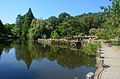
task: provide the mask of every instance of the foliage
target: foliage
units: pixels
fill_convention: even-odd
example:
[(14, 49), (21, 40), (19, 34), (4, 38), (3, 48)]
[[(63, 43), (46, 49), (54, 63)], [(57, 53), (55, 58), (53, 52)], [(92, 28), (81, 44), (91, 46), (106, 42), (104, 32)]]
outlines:
[(57, 17), (53, 16), (50, 17), (46, 20), (50, 23), (49, 27), (50, 25), (54, 30), (56, 25), (57, 26), (59, 23), (59, 19)]
[(58, 17), (54, 16), (49, 17), (48, 19), (42, 20), (41, 21), (38, 19), (34, 19), (34, 16), (30, 8), (27, 13), (23, 16), (22, 16), (19, 14), (16, 19), (16, 28), (15, 28), (17, 31), (16, 36), (18, 37), (27, 38), (31, 40), (37, 39), (40, 38), (56, 38), (71, 37), (71, 36), (85, 34), (89, 34), (89, 30), (92, 28), (98, 29), (101, 24), (103, 23), (103, 19), (101, 18), (101, 14), (103, 13), (91, 13), (80, 15), (74, 17), (69, 14), (65, 12), (59, 14)]
[(6, 38), (16, 38), (18, 30), (18, 28), (16, 28), (15, 24), (8, 24), (8, 23), (4, 25), (5, 30), (6, 34), (5, 32), (6, 35)]
[(52, 31), (51, 36), (53, 39), (59, 38), (59, 36), (57, 32), (56, 31)]
[(22, 32), (23, 24), (23, 16), (22, 16), (19, 14), (16, 19), (16, 26), (17, 32), (17, 36), (20, 37), (22, 36)]
[(111, 34), (110, 36), (108, 31), (107, 33), (105, 29), (101, 29), (95, 34), (99, 37), (98, 38), (102, 39), (109, 40), (109, 39), (111, 36)]
[(92, 28), (95, 28), (96, 29), (100, 27), (103, 22), (103, 18), (100, 17), (102, 17), (102, 13), (87, 13), (89, 14), (85, 14), (78, 16), (74, 17), (80, 22), (80, 26), (82, 27), (81, 32), (88, 35), (89, 34), (89, 30)]
[(97, 50), (100, 45), (100, 43), (98, 42), (94, 42), (96, 43), (84, 43), (81, 49), (82, 52), (87, 55), (96, 55)]
[(69, 14), (65, 12), (61, 13), (58, 15), (58, 17), (61, 24), (63, 21), (66, 21), (70, 19), (71, 18), (70, 14)]
[(111, 44), (116, 46), (120, 46), (120, 41), (112, 41)]
[(79, 21), (72, 19), (68, 20), (67, 22), (65, 22), (62, 24), (56, 27), (56, 31), (58, 31), (60, 36), (63, 37), (76, 35), (78, 31), (80, 34), (81, 30), (81, 29)]
[(4, 29), (5, 29), (3, 24), (1, 20), (0, 21), (0, 40), (4, 35), (5, 37), (5, 33)]
[(31, 24), (30, 27), (31, 27), (28, 32), (28, 37), (31, 41), (32, 40), (42, 37), (42, 33), (44, 28), (43, 21), (39, 19), (33, 19)]
[(107, 16), (106, 22), (102, 24), (103, 27), (106, 35), (104, 35), (108, 37), (109, 36), (108, 40), (109, 39), (114, 38), (117, 36), (118, 36), (119, 32), (118, 30), (120, 27), (120, 0), (112, 0), (112, 6), (104, 7), (100, 7), (104, 10), (104, 14), (106, 14), (103, 16)]
[(30, 25), (32, 21), (32, 20), (34, 17), (34, 16), (32, 12), (30, 7), (28, 11), (24, 16), (23, 21), (22, 36), (23, 38), (27, 38), (28, 30), (30, 29)]

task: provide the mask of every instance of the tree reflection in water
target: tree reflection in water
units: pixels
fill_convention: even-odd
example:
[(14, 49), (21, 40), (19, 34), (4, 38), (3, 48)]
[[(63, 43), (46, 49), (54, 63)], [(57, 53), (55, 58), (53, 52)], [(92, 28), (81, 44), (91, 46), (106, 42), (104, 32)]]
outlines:
[[(88, 66), (94, 66), (95, 64), (95, 57), (93, 57), (85, 55), (81, 52), (73, 50), (71, 50), (68, 48), (63, 48), (55, 46), (41, 45), (43, 44), (34, 43), (28, 42), (30, 43), (23, 42), (19, 41), (21, 42), (16, 42), (10, 44), (12, 45), (8, 45), (8, 48), (4, 48), (4, 49), (7, 53), (8, 51), (9, 53), (9, 51), (11, 47), (14, 48), (15, 48), (15, 54), (16, 58), (18, 61), (23, 60), (27, 66), (29, 70), (31, 64), (33, 60), (39, 61), (43, 59), (43, 58), (47, 58), (50, 61), (55, 61), (60, 65), (65, 68), (67, 68), (71, 69), (85, 65)], [(0, 48), (0, 51), (1, 51), (3, 50), (3, 48)], [(3, 53), (1, 52), (0, 53), (0, 55)]]

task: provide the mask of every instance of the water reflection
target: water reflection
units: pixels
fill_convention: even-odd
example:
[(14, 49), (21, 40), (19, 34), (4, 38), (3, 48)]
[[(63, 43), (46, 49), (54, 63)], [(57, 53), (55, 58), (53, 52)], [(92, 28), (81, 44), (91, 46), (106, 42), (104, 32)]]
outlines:
[[(5, 53), (8, 53), (10, 55), (12, 48), (12, 52), (14, 52), (14, 54), (12, 54), (12, 56), (15, 55), (15, 58), (13, 63), (12, 64), (18, 61), (19, 62), (23, 61), (26, 65), (29, 71), (30, 69), (33, 76), (33, 71), (36, 70), (37, 74), (40, 73), (45, 74), (47, 75), (39, 78), (38, 79), (51, 79), (55, 78), (60, 79), (73, 79), (73, 77), (67, 77), (71, 75), (70, 72), (73, 74), (74, 73), (76, 73), (80, 75), (80, 76), (84, 75), (84, 76), (79, 78), (84, 79), (85, 74), (89, 71), (94, 71), (95, 59), (94, 57), (87, 56), (78, 51), (72, 50), (71, 50), (68, 48), (63, 48), (56, 46), (49, 46), (36, 43), (24, 43), (20, 41), (19, 43), (17, 42), (12, 43), (7, 45), (0, 46), (0, 56)], [(6, 59), (7, 62), (10, 59), (9, 56), (7, 61), (7, 57)], [(37, 79), (37, 78), (30, 77), (32, 78), (30, 79)], [(2, 62), (6, 61), (5, 60), (1, 59)], [(57, 78), (60, 76), (62, 78)], [(15, 64), (17, 67), (18, 65), (17, 63), (17, 65)], [(50, 73), (53, 72), (54, 74)], [(44, 69), (39, 69), (42, 68)], [(36, 69), (37, 67), (37, 71)], [(88, 71), (87, 69), (88, 67)], [(24, 77), (23, 79), (25, 79)], [(35, 70), (32, 70), (33, 69)], [(62, 74), (63, 73), (65, 74)], [(70, 74), (67, 74), (68, 73)], [(54, 76), (51, 76), (52, 75)]]
[(49, 47), (51, 46), (36, 44), (30, 43), (26, 44), (22, 43), (23, 44), (13, 44), (13, 46), (15, 49), (15, 55), (17, 60), (20, 61), (18, 60), (23, 60), (26, 64), (28, 68), (29, 68), (33, 60), (40, 60), (46, 57), (47, 59), (51, 61), (55, 61), (56, 60), (58, 64), (62, 66), (62, 67), (71, 68), (79, 67), (83, 65), (94, 66), (95, 62), (92, 62), (95, 60), (94, 57), (90, 57), (89, 55), (89, 57), (86, 55), (84, 55), (78, 51), (71, 50), (68, 48), (60, 48), (53, 46)]

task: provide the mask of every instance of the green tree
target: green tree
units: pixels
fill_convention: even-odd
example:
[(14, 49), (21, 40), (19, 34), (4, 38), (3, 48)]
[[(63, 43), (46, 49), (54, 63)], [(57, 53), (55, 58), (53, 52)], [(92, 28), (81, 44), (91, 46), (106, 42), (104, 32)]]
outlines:
[(93, 13), (87, 13), (89, 14), (84, 14), (80, 16), (76, 16), (76, 19), (78, 19), (80, 23), (81, 28), (82, 27), (81, 31), (86, 34), (88, 35), (89, 34), (89, 30), (92, 28), (96, 28), (96, 29), (100, 27), (102, 23), (101, 19), (102, 20), (101, 18), (98, 18), (100, 13), (97, 14)]
[(106, 36), (109, 36), (109, 39), (113, 38), (117, 36), (118, 36), (118, 31), (119, 33), (118, 29), (120, 28), (120, 0), (111, 0), (112, 2), (112, 6), (105, 7), (101, 7), (102, 10), (103, 8), (105, 16), (107, 16), (106, 22), (102, 25), (106, 33)]
[(28, 11), (24, 16), (23, 23), (22, 34), (23, 38), (27, 38), (28, 30), (30, 29), (30, 25), (32, 21), (33, 18), (34, 20), (34, 16), (30, 7)]
[(3, 37), (5, 34), (4, 26), (1, 20), (0, 21), (0, 38), (4, 38)]
[(50, 36), (49, 31), (46, 27), (46, 25), (44, 21), (45, 20), (37, 19), (33, 19), (31, 25), (31, 27), (28, 32), (28, 37), (30, 40), (34, 40), (35, 38), (35, 40), (39, 38), (48, 38)]
[(55, 28), (55, 26), (59, 25), (59, 19), (57, 17), (53, 16), (49, 17), (47, 20), (50, 24), (50, 25), (54, 30)]
[(65, 12), (61, 13), (60, 13), (58, 17), (60, 22), (60, 23), (67, 20), (71, 18), (70, 14), (69, 14)]
[(16, 23), (17, 35), (19, 37), (21, 37), (22, 33), (23, 23), (23, 16), (22, 16), (19, 14), (16, 19)]
[(17, 37), (17, 33), (18, 31), (15, 25), (16, 24), (12, 24), (6, 23), (5, 25), (4, 23), (5, 33), (7, 38), (12, 38)]
[(60, 37), (70, 36), (74, 36), (75, 35), (79, 33), (77, 32), (81, 33), (82, 28), (79, 21), (75, 19), (69, 19), (69, 20), (62, 23), (61, 25), (57, 26), (56, 30), (57, 30)]

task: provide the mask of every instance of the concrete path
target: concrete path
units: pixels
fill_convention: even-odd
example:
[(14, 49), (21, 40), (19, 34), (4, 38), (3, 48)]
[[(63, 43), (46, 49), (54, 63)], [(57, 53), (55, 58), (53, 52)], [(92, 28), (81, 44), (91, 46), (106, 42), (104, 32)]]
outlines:
[(111, 46), (113, 47), (111, 47), (107, 45), (102, 45), (101, 52), (102, 53), (101, 56), (105, 57), (102, 59), (104, 59), (102, 67), (102, 71), (99, 76), (100, 76), (99, 79), (120, 79), (120, 47)]

